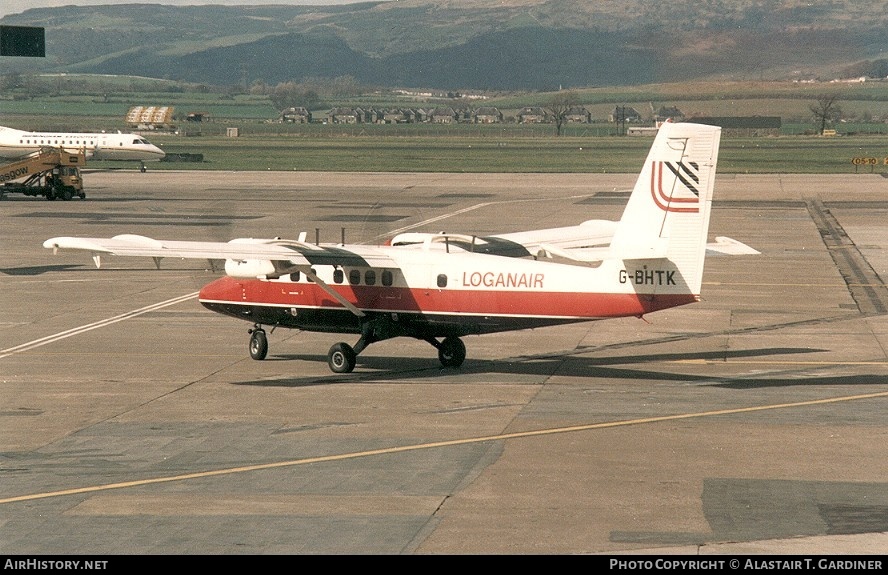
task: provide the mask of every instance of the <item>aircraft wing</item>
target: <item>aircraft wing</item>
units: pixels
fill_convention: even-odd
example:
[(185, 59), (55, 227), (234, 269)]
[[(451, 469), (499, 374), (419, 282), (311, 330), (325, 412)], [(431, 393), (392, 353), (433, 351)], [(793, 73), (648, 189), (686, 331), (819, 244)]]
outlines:
[[(158, 263), (163, 258), (226, 260), (235, 264), (253, 262), (270, 262), (278, 273), (287, 273), (287, 269), (306, 269), (313, 265), (328, 265), (386, 267), (396, 267), (394, 261), (383, 253), (369, 246), (352, 246), (348, 248), (329, 245), (318, 245), (293, 240), (244, 238), (223, 242), (207, 242), (158, 240), (138, 235), (125, 234), (107, 238), (56, 237), (46, 240), (42, 246), (55, 250), (70, 249), (90, 252), (98, 268), (101, 255), (152, 257)], [(246, 275), (236, 274), (242, 277), (254, 277), (265, 274), (250, 274), (243, 268)]]
[[(553, 255), (582, 262), (594, 262), (616, 258), (627, 260), (656, 258), (664, 255), (656, 250), (632, 253), (619, 253), (611, 251), (609, 246), (618, 222), (607, 220), (590, 220), (576, 226), (554, 228), (497, 235), (492, 237), (522, 245), (527, 249), (529, 255)], [(735, 239), (721, 236), (706, 245), (708, 255), (757, 255), (759, 251)]]
[(605, 220), (591, 220), (576, 226), (553, 228), (485, 236), (473, 236), (464, 234), (411, 232), (399, 234), (389, 241), (389, 245), (400, 246), (431, 244), (454, 246), (466, 251), (509, 257), (522, 257), (543, 255), (547, 248), (553, 248), (557, 250), (570, 250), (607, 247), (614, 233), (616, 222)]
[[(609, 246), (618, 222), (607, 220), (589, 220), (578, 225), (484, 236), (470, 236), (458, 234), (410, 232), (397, 235), (389, 243), (395, 246), (405, 246), (431, 243), (458, 247), (466, 251), (511, 257), (557, 257), (583, 263), (594, 263), (609, 259), (635, 260), (642, 259), (655, 259), (664, 256), (665, 251), (652, 246), (643, 251), (612, 251)], [(707, 255), (753, 255), (761, 253), (743, 243), (728, 237), (716, 237), (714, 242), (707, 243)]]

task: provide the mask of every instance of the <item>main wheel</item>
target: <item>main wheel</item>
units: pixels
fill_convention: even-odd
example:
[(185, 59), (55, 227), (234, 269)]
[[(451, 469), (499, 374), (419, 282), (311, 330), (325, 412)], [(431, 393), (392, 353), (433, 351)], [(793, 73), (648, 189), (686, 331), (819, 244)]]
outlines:
[(466, 347), (460, 338), (456, 337), (446, 337), (441, 343), (438, 349), (439, 360), (444, 367), (457, 367), (461, 366), (465, 359), (466, 355)]
[(249, 344), (249, 352), (252, 359), (257, 360), (262, 360), (266, 358), (268, 350), (268, 343), (265, 331), (261, 329), (257, 329), (252, 331)]
[(328, 364), (331, 370), (335, 373), (348, 373), (352, 372), (356, 364), (356, 354), (351, 346), (345, 343), (340, 342), (332, 346), (328, 353)]

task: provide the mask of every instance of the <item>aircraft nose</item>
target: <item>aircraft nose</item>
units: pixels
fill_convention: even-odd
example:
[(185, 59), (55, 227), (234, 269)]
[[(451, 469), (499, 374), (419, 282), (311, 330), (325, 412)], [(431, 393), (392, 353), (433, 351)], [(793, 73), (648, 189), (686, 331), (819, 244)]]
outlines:
[(199, 293), (199, 301), (204, 302), (239, 302), (244, 300), (244, 290), (242, 282), (236, 280), (228, 276), (224, 276), (202, 287)]

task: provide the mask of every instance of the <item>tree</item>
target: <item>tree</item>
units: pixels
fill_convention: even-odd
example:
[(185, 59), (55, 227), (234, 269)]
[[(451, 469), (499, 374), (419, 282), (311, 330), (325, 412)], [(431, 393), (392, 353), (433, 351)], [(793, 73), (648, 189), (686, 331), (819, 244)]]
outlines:
[(838, 104), (839, 98), (835, 95), (822, 95), (818, 97), (816, 104), (811, 104), (810, 109), (819, 128), (818, 132), (822, 135), (828, 123), (834, 122), (842, 117), (842, 111)]
[(560, 137), (562, 128), (568, 114), (573, 107), (577, 105), (578, 99), (576, 93), (569, 91), (560, 91), (553, 96), (550, 101), (547, 109), (553, 118), (556, 128), (556, 135)]
[(278, 110), (284, 110), (293, 107), (303, 107), (309, 110), (316, 109), (321, 103), (321, 99), (315, 90), (305, 88), (305, 86), (291, 82), (279, 84), (273, 89), (269, 97), (272, 103)]

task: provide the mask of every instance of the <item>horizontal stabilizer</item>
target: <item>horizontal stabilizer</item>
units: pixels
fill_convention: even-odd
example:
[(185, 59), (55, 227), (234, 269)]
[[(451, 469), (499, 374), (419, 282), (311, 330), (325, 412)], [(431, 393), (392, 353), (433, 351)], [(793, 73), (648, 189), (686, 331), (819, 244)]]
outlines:
[(761, 253), (753, 248), (737, 240), (723, 236), (715, 237), (716, 242), (711, 242), (707, 244), (707, 253), (714, 255), (757, 255)]

